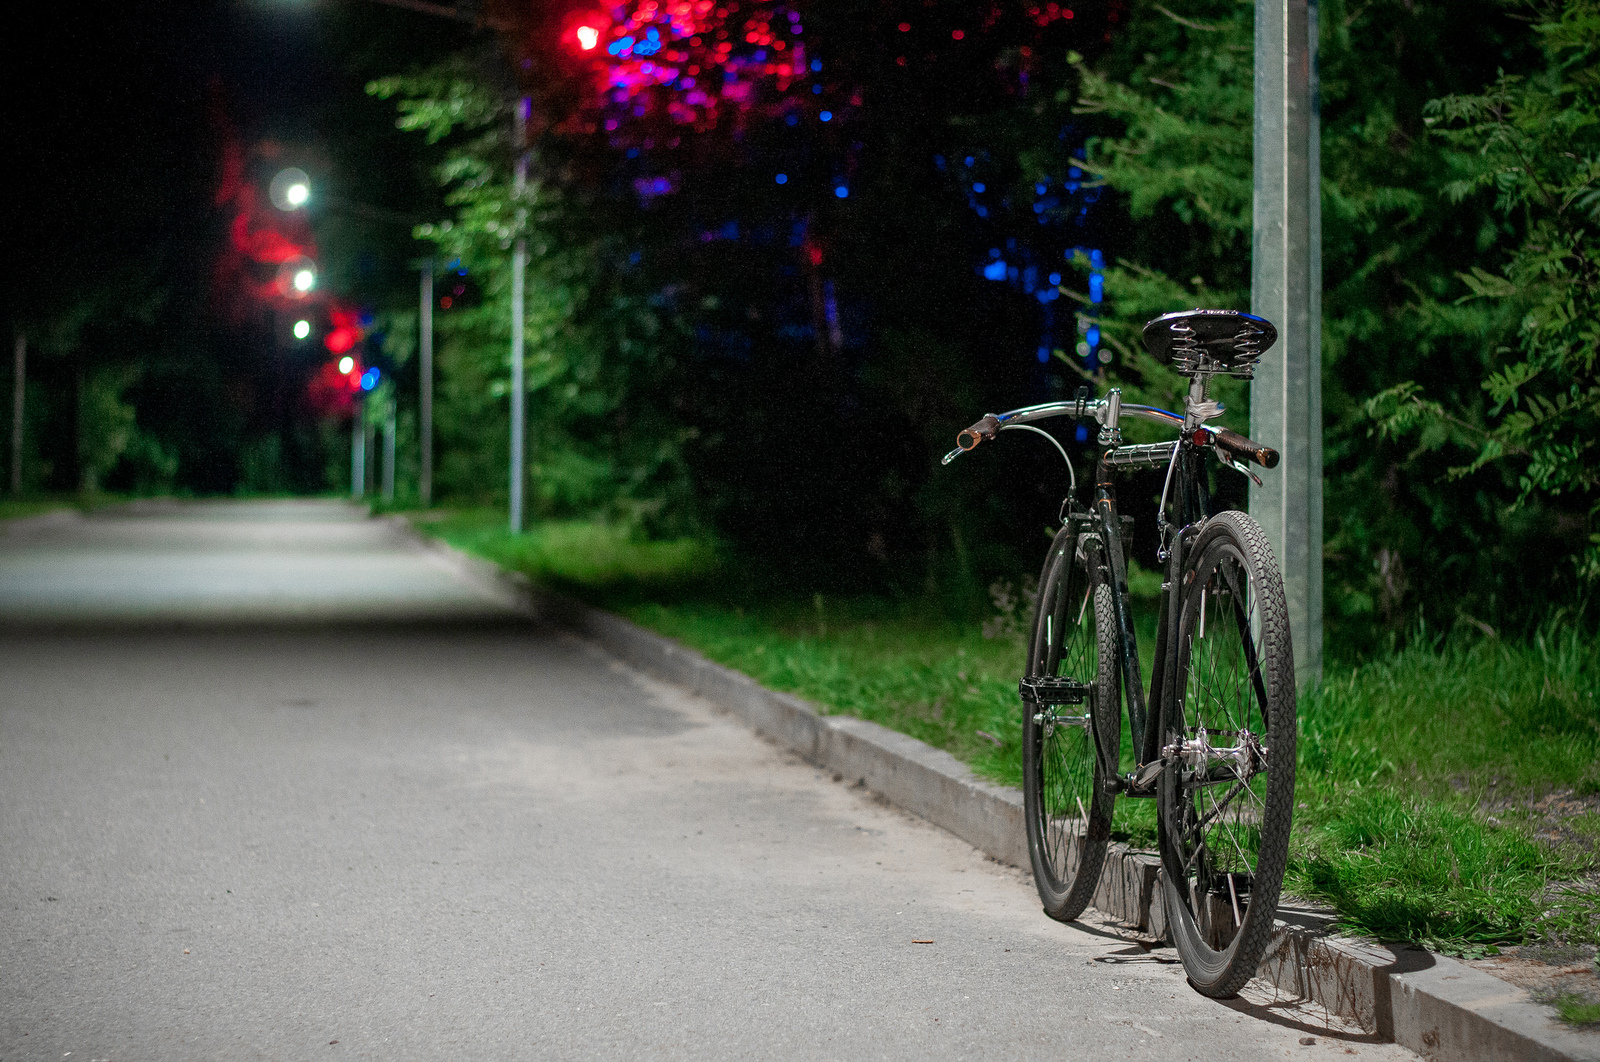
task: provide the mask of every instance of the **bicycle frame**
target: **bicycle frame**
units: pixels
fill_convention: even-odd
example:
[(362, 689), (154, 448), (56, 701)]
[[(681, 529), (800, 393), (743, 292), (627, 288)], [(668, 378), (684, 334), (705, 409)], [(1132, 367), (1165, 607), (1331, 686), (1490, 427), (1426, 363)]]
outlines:
[[(1085, 532), (1079, 546), (1108, 579), (1118, 633), (1119, 663), (1138, 763), (1135, 771), (1125, 777), (1096, 737), (1096, 750), (1105, 779), (1115, 779), (1116, 792), (1127, 796), (1152, 797), (1159, 774), (1168, 765), (1161, 749), (1160, 711), (1173, 679), (1167, 672), (1177, 665), (1166, 649), (1177, 639), (1177, 602), (1185, 549), (1197, 525), (1212, 514), (1211, 500), (1200, 473), (1201, 450), (1210, 448), (1215, 432), (1203, 423), (1224, 411), (1219, 404), (1207, 401), (1204, 380), (1194, 380), (1183, 416), (1151, 406), (1121, 402), (1120, 390), (1111, 390), (1105, 399), (1044, 403), (992, 416), (992, 433), (1056, 417), (1093, 418), (1102, 426), (1097, 441), (1092, 508), (1079, 509), (1074, 488), (1062, 509), (1065, 520), (1082, 520)], [(1168, 467), (1158, 514), (1162, 545), (1159, 555), (1165, 567), (1156, 637), (1155, 664), (1147, 692), (1144, 684), (1128, 584), (1126, 559), (1117, 504), (1115, 474), (1117, 469), (1162, 467)], [(1180, 437), (1172, 442), (1127, 446), (1121, 445), (1120, 419), (1130, 416), (1181, 429)], [(945, 465), (981, 440), (970, 428), (971, 440), (945, 456)], [(1216, 450), (1218, 460), (1259, 482), (1251, 471)]]

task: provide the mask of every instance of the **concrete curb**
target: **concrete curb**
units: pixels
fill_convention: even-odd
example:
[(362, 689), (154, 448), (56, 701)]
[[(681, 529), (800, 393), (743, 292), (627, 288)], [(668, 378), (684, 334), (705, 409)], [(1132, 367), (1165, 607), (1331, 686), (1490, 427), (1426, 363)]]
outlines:
[[(1021, 791), (984, 782), (951, 755), (880, 725), (848, 716), (827, 716), (795, 696), (766, 689), (750, 678), (625, 619), (562, 595), (534, 588), (527, 579), (423, 535), (401, 516), (391, 519), (414, 543), (449, 560), (463, 574), (514, 594), (527, 614), (592, 640), (615, 657), (659, 679), (684, 687), (738, 716), (755, 731), (841, 778), (861, 784), (897, 806), (949, 831), (998, 861), (1024, 868), (1029, 867)], [(1558, 1023), (1523, 990), (1449, 958), (1418, 949), (1389, 947), (1330, 936), (1328, 912), (1285, 908), (1258, 976), (1299, 998), (1309, 999), (1384, 1039), (1441, 1062), (1600, 1062), (1600, 1034), (1578, 1032)], [(1157, 940), (1166, 933), (1160, 864), (1155, 855), (1112, 844), (1092, 905)]]

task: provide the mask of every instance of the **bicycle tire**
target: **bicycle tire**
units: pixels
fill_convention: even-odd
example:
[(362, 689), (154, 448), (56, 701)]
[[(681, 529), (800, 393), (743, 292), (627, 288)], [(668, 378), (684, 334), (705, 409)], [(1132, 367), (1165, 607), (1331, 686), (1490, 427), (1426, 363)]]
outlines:
[[(1210, 518), (1197, 536), (1182, 573), (1175, 679), (1163, 700), (1160, 731), (1164, 755), (1170, 756), (1176, 743), (1189, 741), (1191, 758), (1164, 770), (1158, 786), (1159, 829), (1168, 931), (1193, 986), (1207, 997), (1231, 998), (1254, 976), (1271, 936), (1287, 859), (1293, 811), (1296, 725), (1295, 678), (1286, 599), (1276, 561), (1261, 526), (1244, 513), (1228, 511)], [(1250, 751), (1252, 740), (1260, 751), (1235, 752), (1243, 760), (1221, 761), (1200, 746)]]
[(1079, 536), (1070, 524), (1056, 535), (1042, 573), (1029, 648), (1027, 677), (1072, 677), (1094, 688), (1081, 723), (1062, 723), (1077, 708), (1023, 705), (1025, 817), (1031, 866), (1046, 915), (1067, 922), (1081, 914), (1095, 892), (1110, 835), (1115, 795), (1108, 793), (1090, 725), (1096, 730), (1115, 771), (1120, 751), (1120, 677), (1116, 664), (1111, 588), (1078, 553)]

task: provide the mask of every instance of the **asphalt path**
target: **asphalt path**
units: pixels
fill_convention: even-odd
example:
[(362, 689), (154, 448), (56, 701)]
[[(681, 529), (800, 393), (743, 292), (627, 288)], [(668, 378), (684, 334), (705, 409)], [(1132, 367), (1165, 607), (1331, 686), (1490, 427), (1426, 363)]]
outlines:
[(638, 675), (582, 641), (524, 621), (504, 596), (344, 505), (312, 503), (150, 506), (0, 528), (0, 1060), (42, 1059), (884, 1058), (1413, 1059), (1265, 990), (1225, 1004), (1192, 993), (1173, 954), (1101, 920), (1063, 926), (1043, 917), (1026, 875), (768, 745), (702, 701)]

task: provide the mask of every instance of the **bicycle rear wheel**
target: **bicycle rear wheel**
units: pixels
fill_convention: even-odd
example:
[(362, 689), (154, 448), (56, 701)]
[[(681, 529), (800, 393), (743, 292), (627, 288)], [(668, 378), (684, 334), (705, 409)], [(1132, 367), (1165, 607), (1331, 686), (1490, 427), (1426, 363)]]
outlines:
[(1182, 575), (1175, 680), (1161, 710), (1163, 756), (1178, 761), (1162, 773), (1158, 794), (1168, 927), (1192, 984), (1200, 993), (1218, 998), (1233, 997), (1254, 974), (1270, 938), (1286, 863), (1293, 807), (1296, 726), (1294, 668), (1285, 595), (1276, 562), (1260, 525), (1242, 512), (1222, 512), (1210, 519), (1197, 537)]
[(1116, 665), (1111, 590), (1102, 580), (1097, 569), (1078, 556), (1079, 536), (1071, 523), (1055, 537), (1041, 577), (1026, 674), (1029, 680), (1060, 679), (1089, 687), (1081, 704), (1023, 702), (1025, 815), (1031, 866), (1046, 915), (1067, 922), (1082, 913), (1095, 891), (1110, 834), (1114, 796), (1108, 792), (1096, 748), (1097, 735), (1107, 761), (1115, 771), (1120, 749), (1120, 682)]

